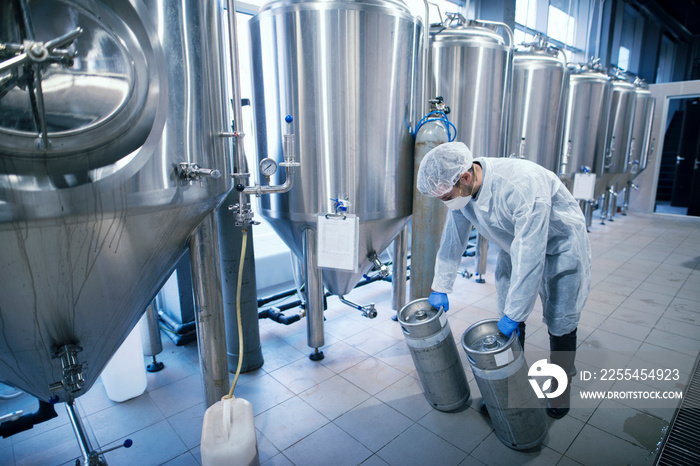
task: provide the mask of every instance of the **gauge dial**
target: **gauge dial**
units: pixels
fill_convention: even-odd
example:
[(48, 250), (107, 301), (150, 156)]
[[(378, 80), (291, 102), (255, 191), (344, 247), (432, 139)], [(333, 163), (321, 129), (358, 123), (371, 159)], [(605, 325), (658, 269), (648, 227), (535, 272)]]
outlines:
[(269, 158), (265, 158), (260, 161), (259, 167), (260, 165), (260, 170), (262, 174), (268, 177), (272, 176), (277, 170), (277, 163), (273, 159)]

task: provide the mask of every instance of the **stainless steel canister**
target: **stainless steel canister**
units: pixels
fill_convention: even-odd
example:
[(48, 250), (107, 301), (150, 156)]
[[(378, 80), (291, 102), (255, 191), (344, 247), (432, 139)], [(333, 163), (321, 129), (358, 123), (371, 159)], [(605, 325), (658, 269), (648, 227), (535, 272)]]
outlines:
[(474, 376), (487, 408), (497, 436), (508, 447), (519, 450), (531, 448), (541, 443), (547, 432), (544, 410), (540, 405), (528, 381), (528, 368), (515, 331), (509, 339), (499, 331), (497, 326), (498, 320), (490, 319), (478, 322), (469, 327), (462, 336), (462, 345), (468, 358)]
[(398, 313), (398, 318), (423, 388), (425, 397), (432, 406), (440, 411), (452, 411), (462, 406), (468, 401), (470, 393), (465, 373), (448, 321), (442, 308), (438, 310), (431, 306), (426, 298), (422, 298), (413, 301), (404, 306)]

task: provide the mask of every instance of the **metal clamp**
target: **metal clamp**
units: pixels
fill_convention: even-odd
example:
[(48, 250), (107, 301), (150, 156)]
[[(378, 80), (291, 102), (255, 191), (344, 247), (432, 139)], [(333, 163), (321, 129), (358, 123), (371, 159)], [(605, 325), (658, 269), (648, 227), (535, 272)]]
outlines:
[(368, 254), (368, 258), (371, 260), (374, 265), (374, 267), (378, 272), (378, 273), (381, 278), (385, 278), (389, 276), (390, 272), (388, 267), (380, 261), (378, 254), (374, 250)]
[(61, 361), (63, 376), (62, 380), (54, 383), (49, 386), (50, 391), (55, 392), (60, 390), (64, 390), (71, 394), (78, 392), (83, 389), (85, 382), (83, 371), (87, 364), (78, 362), (77, 354), (83, 349), (76, 345), (70, 344), (63, 346), (53, 354), (53, 358), (57, 358)]

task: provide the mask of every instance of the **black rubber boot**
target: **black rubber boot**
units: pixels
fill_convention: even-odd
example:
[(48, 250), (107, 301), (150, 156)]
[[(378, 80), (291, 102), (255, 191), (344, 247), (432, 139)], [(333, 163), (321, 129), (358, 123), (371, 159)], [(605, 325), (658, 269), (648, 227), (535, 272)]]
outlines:
[[(561, 336), (555, 336), (549, 333), (550, 343), (550, 356), (551, 362), (561, 367), (566, 373), (568, 377), (566, 391), (556, 398), (548, 399), (546, 412), (551, 418), (559, 419), (563, 417), (569, 412), (570, 406), (570, 395), (572, 378), (577, 374), (575, 366), (575, 358), (577, 338), (577, 328), (571, 332)], [(556, 391), (558, 384), (554, 379), (552, 386), (552, 391)]]

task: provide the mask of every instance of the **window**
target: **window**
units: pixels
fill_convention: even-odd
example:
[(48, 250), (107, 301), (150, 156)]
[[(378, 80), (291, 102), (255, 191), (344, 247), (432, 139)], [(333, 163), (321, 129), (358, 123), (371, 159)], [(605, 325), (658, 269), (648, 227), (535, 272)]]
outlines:
[(597, 0), (516, 0), (514, 40), (516, 45), (525, 42), (531, 42), (533, 37), (538, 33), (546, 35), (550, 44), (564, 50), (568, 61), (584, 61), (588, 59), (587, 43), (592, 11), (595, 7)]
[(515, 22), (533, 30), (536, 29), (537, 11), (537, 0), (517, 0), (516, 5)]
[(574, 38), (576, 25), (574, 18), (564, 11), (550, 4), (548, 10), (547, 31), (547, 35), (551, 38), (571, 47), (574, 47)]
[(620, 46), (618, 56), (617, 66), (621, 69), (627, 71), (629, 67), (630, 50), (624, 46)]

